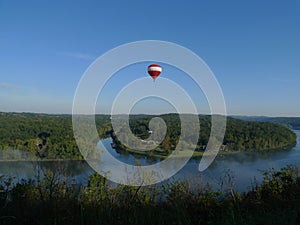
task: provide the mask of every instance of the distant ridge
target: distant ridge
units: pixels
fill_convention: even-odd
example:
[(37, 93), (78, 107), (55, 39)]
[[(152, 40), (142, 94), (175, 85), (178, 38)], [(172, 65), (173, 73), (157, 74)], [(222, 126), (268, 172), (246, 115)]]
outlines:
[(247, 121), (267, 122), (269, 122), (281, 124), (286, 126), (292, 129), (296, 130), (300, 130), (300, 117), (277, 117), (259, 116), (230, 116), (230, 117)]

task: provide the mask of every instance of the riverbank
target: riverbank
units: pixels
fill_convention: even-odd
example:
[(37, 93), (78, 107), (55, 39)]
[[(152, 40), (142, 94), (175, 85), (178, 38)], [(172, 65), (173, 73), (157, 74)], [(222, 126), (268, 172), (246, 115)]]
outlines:
[[(168, 157), (170, 156), (168, 155), (164, 155), (156, 153), (155, 154), (155, 150), (150, 153), (146, 151), (141, 151), (130, 149), (122, 150), (124, 149), (120, 149), (115, 151), (119, 152), (121, 155), (123, 151), (123, 153), (127, 153), (135, 155), (145, 156), (150, 158), (165, 159)], [(241, 151), (228, 151), (224, 152), (220, 151), (219, 150), (218, 155), (239, 154)], [(190, 156), (187, 152), (186, 154), (181, 152), (180, 154), (173, 154), (172, 158), (173, 157), (175, 158), (186, 157), (190, 157)], [(192, 157), (193, 158), (198, 158), (203, 156), (204, 152), (194, 151)]]
[[(120, 149), (117, 145), (113, 145), (116, 147), (112, 148), (119, 154), (131, 154), (134, 156), (143, 156), (151, 159), (165, 159), (170, 155), (164, 155), (165, 151), (160, 149), (157, 149), (149, 151), (142, 151), (126, 148), (127, 149), (121, 148)], [(42, 158), (31, 156), (27, 157), (19, 158), (0, 158), (0, 162), (48, 162), (71, 161), (85, 161), (85, 159), (71, 158), (48, 158), (46, 157)], [(252, 153), (273, 153), (292, 150), (291, 149), (296, 146), (294, 145), (289, 145), (281, 148), (271, 149), (263, 151), (258, 151), (260, 152), (253, 151)], [(223, 156), (230, 155), (234, 155), (242, 153), (250, 153), (252, 152), (246, 151), (232, 151), (226, 150), (228, 151), (219, 151), (217, 156), (221, 157)], [(191, 158), (197, 159), (202, 157), (204, 153), (204, 151), (194, 151), (192, 156)], [(172, 158), (173, 157), (175, 158), (186, 157), (190, 157), (189, 153), (180, 152), (180, 154), (173, 154)], [(23, 153), (27, 153), (28, 152), (17, 150), (6, 150), (7, 151), (18, 151)], [(109, 140), (114, 141), (110, 138), (106, 138)], [(172, 154), (171, 150), (169, 154)], [(1, 150), (1, 151), (5, 151), (5, 150)]]
[[(126, 149), (118, 147), (119, 146), (115, 145), (115, 150), (120, 154), (130, 154), (144, 156), (151, 158), (164, 159), (166, 159), (172, 152), (168, 155), (164, 155), (165, 151), (161, 150), (157, 150), (157, 149), (149, 151), (142, 151), (126, 148)], [(295, 144), (284, 146), (279, 148), (269, 149), (262, 151), (251, 151), (254, 153), (273, 153), (281, 151), (288, 151), (292, 149), (292, 148), (296, 146), (296, 142)], [(220, 150), (218, 153), (218, 156), (233, 155), (241, 153), (252, 153), (249, 151), (241, 151), (243, 150), (238, 151), (234, 151), (230, 150), (224, 151)], [(194, 151), (192, 157), (193, 158), (199, 158), (203, 156), (204, 152), (205, 151)], [(176, 158), (177, 157), (190, 157), (190, 155), (189, 154), (185, 154), (181, 152), (180, 154), (172, 154), (174, 155), (172, 157)], [(208, 154), (210, 153), (205, 153)]]
[(0, 163), (3, 162), (62, 162), (71, 161), (76, 162), (76, 161), (80, 162), (84, 162), (87, 160), (81, 159), (0, 159)]

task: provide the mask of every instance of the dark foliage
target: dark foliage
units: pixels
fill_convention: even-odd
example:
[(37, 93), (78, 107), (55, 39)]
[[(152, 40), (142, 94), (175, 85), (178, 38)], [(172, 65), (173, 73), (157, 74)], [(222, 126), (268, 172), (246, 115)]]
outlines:
[[(53, 159), (57, 158), (82, 159), (82, 158), (74, 138), (72, 127), (72, 115), (54, 115), (44, 114), (22, 113), (0, 113), (0, 150), (15, 149), (28, 151), (42, 158), (48, 158)], [(96, 116), (96, 123), (100, 137), (108, 137), (107, 131), (111, 130), (109, 116), (102, 115), (104, 116)]]
[(15, 183), (13, 178), (4, 176), (0, 177), (0, 225), (17, 225), (21, 224), (40, 225), (56, 224), (69, 225), (106, 224), (150, 224), (172, 224), (176, 225), (181, 224), (189, 225), (200, 224), (246, 224), (250, 225), (254, 224), (295, 225), (300, 223), (300, 181), (298, 169), (289, 166), (277, 171), (272, 170), (264, 172), (264, 179), (262, 185), (257, 185), (249, 193), (239, 193), (234, 191), (232, 187), (228, 188), (226, 192), (214, 192), (198, 183), (192, 184), (185, 182), (175, 182), (167, 184), (160, 188), (156, 186), (132, 187), (119, 185), (112, 187), (105, 177), (94, 174), (90, 176), (88, 184), (77, 191), (61, 173), (54, 173), (50, 171), (43, 171), (43, 176), (37, 179), (23, 180)]

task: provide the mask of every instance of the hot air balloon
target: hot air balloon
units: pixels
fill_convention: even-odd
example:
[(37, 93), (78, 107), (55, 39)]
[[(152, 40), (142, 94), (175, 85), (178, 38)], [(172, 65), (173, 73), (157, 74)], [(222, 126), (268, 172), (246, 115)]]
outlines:
[(162, 67), (160, 65), (156, 64), (152, 64), (148, 66), (148, 72), (149, 74), (153, 79), (155, 82), (155, 79), (159, 76), (162, 71)]

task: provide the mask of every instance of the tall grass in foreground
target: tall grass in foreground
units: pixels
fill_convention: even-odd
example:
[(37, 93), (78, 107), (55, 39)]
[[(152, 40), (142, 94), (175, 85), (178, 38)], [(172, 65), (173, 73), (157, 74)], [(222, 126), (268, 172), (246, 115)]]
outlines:
[(218, 224), (222, 225), (247, 224), (300, 224), (300, 178), (298, 169), (290, 165), (278, 171), (271, 169), (263, 173), (264, 177), (261, 185), (256, 184), (251, 191), (244, 193), (237, 192), (230, 186), (223, 192), (216, 192), (201, 184), (191, 184), (187, 182), (174, 182), (163, 186), (133, 187), (120, 185), (113, 187), (108, 183), (107, 179), (97, 174), (90, 175), (87, 185), (79, 188), (67, 179), (63, 174), (44, 171), (42, 176), (34, 179), (22, 180), (15, 183), (13, 178), (5, 176), (0, 176), (0, 224), (7, 225), (21, 224), (40, 225), (58, 225), (119, 224), (156, 224), (175, 225)]

